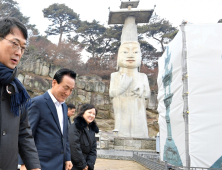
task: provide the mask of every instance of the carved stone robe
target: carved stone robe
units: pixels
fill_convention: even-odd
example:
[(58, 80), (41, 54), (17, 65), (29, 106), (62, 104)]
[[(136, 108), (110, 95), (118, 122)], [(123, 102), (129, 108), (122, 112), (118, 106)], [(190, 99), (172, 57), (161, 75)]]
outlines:
[[(148, 98), (150, 94), (150, 90), (147, 76), (143, 73), (138, 72), (131, 76), (132, 77), (132, 81), (127, 90), (123, 92), (123, 93), (119, 95), (116, 93), (118, 88), (120, 87), (120, 83), (121, 75), (123, 73), (117, 72), (111, 74), (110, 91), (110, 97), (113, 97), (113, 106), (115, 118), (115, 129), (119, 129), (118, 136), (123, 137), (145, 138), (148, 138), (148, 129), (147, 124), (146, 113), (145, 98)], [(143, 88), (143, 93), (142, 97), (134, 96), (132, 96), (132, 92), (138, 84)]]

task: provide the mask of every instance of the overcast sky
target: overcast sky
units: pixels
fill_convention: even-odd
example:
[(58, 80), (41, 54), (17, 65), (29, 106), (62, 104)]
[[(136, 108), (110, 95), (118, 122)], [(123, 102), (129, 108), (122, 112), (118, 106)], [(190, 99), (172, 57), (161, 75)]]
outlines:
[[(155, 10), (156, 14), (167, 19), (175, 26), (179, 26), (182, 20), (186, 20), (192, 23), (216, 23), (220, 19), (222, 19), (222, 0), (140, 0), (138, 8), (141, 9), (153, 9), (155, 4), (156, 6)], [(40, 0), (36, 1), (30, 0), (16, 0), (19, 4), (19, 6), (23, 14), (30, 17), (30, 22), (37, 25), (37, 27), (42, 34), (44, 34), (44, 32), (47, 28), (49, 24), (48, 19), (44, 18), (42, 10), (50, 5), (54, 3), (63, 3), (74, 10), (78, 14), (80, 14), (80, 19), (83, 20), (91, 21), (94, 19), (100, 21), (101, 24), (107, 24), (109, 12), (108, 7), (112, 10), (118, 10), (121, 3), (121, 0)]]
[[(155, 4), (156, 6), (154, 12), (161, 17), (165, 18), (171, 22), (174, 26), (179, 27), (179, 26), (183, 20), (193, 23), (217, 23), (219, 19), (222, 19), (222, 0), (140, 0), (138, 8), (141, 9), (153, 9)], [(109, 13), (109, 6), (111, 11), (119, 10), (119, 7), (121, 3), (121, 0), (40, 0), (36, 1), (30, 0), (16, 0), (19, 4), (20, 9), (24, 15), (30, 17), (30, 23), (35, 25), (42, 35), (45, 35), (45, 31), (50, 23), (48, 19), (43, 17), (43, 9), (54, 3), (63, 3), (80, 15), (80, 19), (83, 20), (91, 21), (94, 19), (107, 26), (108, 19)], [(57, 37), (50, 36), (49, 39), (55, 43), (57, 43), (59, 38)], [(123, 1), (129, 1), (125, 0)]]

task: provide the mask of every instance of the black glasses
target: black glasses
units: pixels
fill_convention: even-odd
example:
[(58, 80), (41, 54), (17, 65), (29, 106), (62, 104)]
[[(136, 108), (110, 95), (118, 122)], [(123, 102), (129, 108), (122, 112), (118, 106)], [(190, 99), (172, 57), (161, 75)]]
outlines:
[(16, 52), (16, 50), (20, 50), (22, 55), (24, 54), (25, 48), (21, 47), (18, 43), (12, 41), (2, 37), (0, 38), (7, 40), (13, 44), (13, 48)]

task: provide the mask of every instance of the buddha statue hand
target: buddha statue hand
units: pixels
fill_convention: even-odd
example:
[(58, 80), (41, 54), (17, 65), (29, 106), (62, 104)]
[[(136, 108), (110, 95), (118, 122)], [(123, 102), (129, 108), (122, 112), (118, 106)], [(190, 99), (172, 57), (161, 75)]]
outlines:
[(143, 98), (144, 88), (143, 84), (138, 83), (134, 88), (132, 91), (131, 97), (132, 96), (141, 98), (142, 96)]
[[(110, 97), (116, 97), (124, 93), (129, 87), (132, 82), (133, 78), (132, 80), (132, 77), (127, 76), (126, 73), (121, 73), (119, 78), (118, 76), (118, 80), (117, 77), (115, 77), (111, 75), (111, 83), (110, 87), (109, 92)], [(118, 82), (117, 85), (114, 83), (114, 79)]]
[(132, 77), (129, 77), (124, 73), (125, 74), (121, 74), (119, 85), (117, 92), (118, 94), (119, 95), (125, 92), (129, 87), (132, 81)]

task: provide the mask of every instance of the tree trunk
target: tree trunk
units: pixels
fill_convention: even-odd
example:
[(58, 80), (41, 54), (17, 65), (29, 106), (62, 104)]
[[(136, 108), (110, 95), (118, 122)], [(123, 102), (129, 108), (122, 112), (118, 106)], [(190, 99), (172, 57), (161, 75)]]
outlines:
[(58, 46), (59, 47), (61, 43), (62, 39), (62, 33), (63, 35), (62, 26), (62, 21), (60, 21), (60, 34)]
[(60, 46), (62, 38), (62, 33), (60, 33), (59, 41), (58, 46)]
[(163, 43), (163, 39), (161, 40), (160, 40), (156, 38), (152, 35), (152, 39), (153, 38), (159, 42), (160, 42), (162, 50), (163, 53), (165, 51)]

